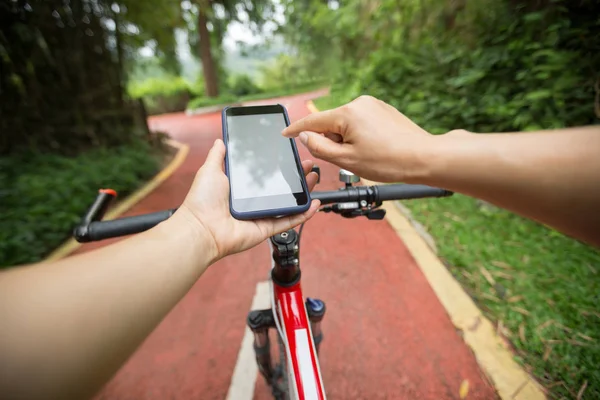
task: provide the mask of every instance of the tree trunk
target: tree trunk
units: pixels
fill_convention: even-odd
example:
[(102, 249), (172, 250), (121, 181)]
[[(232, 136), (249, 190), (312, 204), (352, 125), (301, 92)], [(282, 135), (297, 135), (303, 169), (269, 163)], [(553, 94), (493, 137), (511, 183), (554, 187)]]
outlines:
[(211, 46), (210, 33), (207, 26), (208, 20), (207, 18), (206, 7), (211, 7), (207, 1), (199, 6), (198, 22), (200, 58), (201, 58), (203, 73), (205, 84), (205, 92), (208, 97), (218, 97), (218, 83), (217, 74), (211, 50)]
[(115, 34), (115, 38), (117, 53), (117, 75), (118, 79), (117, 96), (121, 108), (123, 105), (123, 88), (125, 84), (124, 52), (122, 40), (122, 35), (120, 31), (121, 24), (121, 20), (120, 15), (121, 10), (119, 8), (119, 12), (114, 12)]

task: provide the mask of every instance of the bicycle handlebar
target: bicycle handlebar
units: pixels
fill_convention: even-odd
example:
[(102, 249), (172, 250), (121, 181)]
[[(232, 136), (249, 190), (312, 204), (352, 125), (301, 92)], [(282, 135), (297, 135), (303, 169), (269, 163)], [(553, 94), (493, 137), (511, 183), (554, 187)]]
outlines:
[(74, 237), (79, 242), (86, 242), (97, 241), (109, 238), (129, 235), (145, 231), (159, 224), (173, 215), (176, 209), (169, 210), (134, 216), (105, 221), (94, 221), (87, 225), (80, 225), (74, 229)]
[[(176, 210), (175, 209), (106, 221), (99, 221), (109, 204), (115, 197), (116, 193), (108, 193), (103, 189), (82, 220), (81, 224), (75, 228), (73, 235), (77, 241), (81, 243), (95, 241), (143, 232), (157, 225), (172, 216)], [(390, 200), (401, 200), (434, 197), (444, 197), (452, 195), (452, 192), (442, 189), (422, 185), (393, 184), (389, 185), (361, 186), (351, 186), (334, 191), (314, 192), (310, 195), (314, 199), (319, 199), (322, 205), (335, 203), (358, 202), (364, 201), (368, 204), (375, 204)]]
[(396, 184), (388, 185), (362, 186), (352, 186), (335, 191), (319, 192), (315, 192), (311, 193), (311, 198), (320, 200), (323, 205), (332, 203), (355, 202), (365, 201), (368, 203), (377, 203), (392, 200), (404, 200), (420, 198), (441, 197), (451, 196), (453, 193), (444, 189), (437, 188), (424, 185)]

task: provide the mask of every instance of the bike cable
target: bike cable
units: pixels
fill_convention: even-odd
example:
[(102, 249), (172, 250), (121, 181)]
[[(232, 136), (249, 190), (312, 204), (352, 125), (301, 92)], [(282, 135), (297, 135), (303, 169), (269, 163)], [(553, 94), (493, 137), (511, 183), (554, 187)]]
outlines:
[(298, 234), (298, 254), (300, 254), (301, 238), (301, 237), (305, 223), (305, 222), (300, 225), (300, 226)]

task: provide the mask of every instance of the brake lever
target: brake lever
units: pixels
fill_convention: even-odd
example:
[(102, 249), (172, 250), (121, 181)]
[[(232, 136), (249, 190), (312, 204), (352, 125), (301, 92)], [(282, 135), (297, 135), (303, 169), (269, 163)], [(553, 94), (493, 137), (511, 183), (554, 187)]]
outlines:
[(342, 212), (340, 215), (345, 218), (355, 218), (364, 215), (363, 211), (359, 209), (357, 209), (355, 210)]
[[(366, 216), (370, 220), (383, 220), (386, 214), (386, 210), (377, 208), (376, 204), (374, 208), (353, 208), (354, 203), (339, 203), (332, 206), (326, 206), (319, 209), (320, 212), (324, 212), (326, 213), (333, 212), (340, 215), (345, 218), (354, 218), (362, 216)], [(341, 207), (340, 204), (344, 204)]]
[(384, 209), (376, 209), (370, 211), (366, 213), (366, 217), (370, 220), (383, 220), (386, 214), (386, 210)]

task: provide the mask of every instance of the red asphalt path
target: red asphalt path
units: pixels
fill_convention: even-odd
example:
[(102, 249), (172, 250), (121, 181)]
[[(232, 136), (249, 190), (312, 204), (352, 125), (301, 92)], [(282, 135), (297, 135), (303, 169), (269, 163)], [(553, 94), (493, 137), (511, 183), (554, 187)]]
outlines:
[[(328, 305), (323, 327), (325, 338), (321, 348), (320, 363), (328, 399), (458, 399), (460, 383), (469, 380), (469, 399), (493, 399), (496, 394), (481, 372), (472, 353), (464, 343), (409, 252), (386, 221), (348, 220), (329, 214), (318, 214), (305, 227), (302, 243), (303, 290), (306, 296), (322, 298)], [(262, 244), (251, 250), (225, 259), (211, 267), (100, 393), (97, 399), (222, 399), (226, 397), (244, 332), (245, 322), (258, 282), (265, 281), (270, 265), (268, 245)], [(168, 132), (174, 139), (190, 145), (190, 153), (181, 167), (164, 183), (126, 214), (131, 215), (171, 208), (180, 204), (214, 140), (221, 136), (220, 113), (189, 117), (181, 113), (149, 118), (152, 129)], [(305, 103), (319, 92), (268, 101), (285, 104), (293, 121), (309, 114)], [(319, 161), (322, 174), (317, 190), (329, 190), (339, 187), (336, 166)], [(268, 392), (262, 378), (258, 376), (254, 399), (269, 399)], [(300, 145), (302, 159), (310, 158), (308, 152)], [(100, 245), (84, 245), (83, 252)]]

